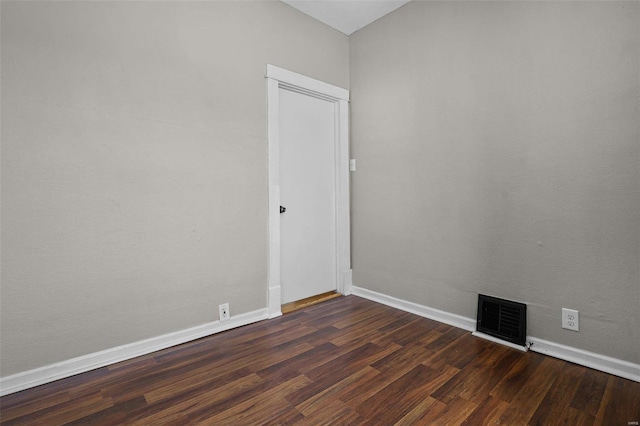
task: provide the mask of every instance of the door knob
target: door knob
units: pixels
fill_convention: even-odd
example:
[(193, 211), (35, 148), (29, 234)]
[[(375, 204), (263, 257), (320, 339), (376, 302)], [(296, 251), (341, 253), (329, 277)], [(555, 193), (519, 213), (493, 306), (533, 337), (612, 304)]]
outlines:
[(280, 212), (281, 214), (285, 212), (286, 212), (286, 207), (280, 206)]

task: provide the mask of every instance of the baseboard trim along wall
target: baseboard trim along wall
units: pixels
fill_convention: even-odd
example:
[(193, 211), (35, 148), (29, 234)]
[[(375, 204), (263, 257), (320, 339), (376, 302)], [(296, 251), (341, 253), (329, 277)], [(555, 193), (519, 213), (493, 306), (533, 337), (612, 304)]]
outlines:
[(446, 312), (404, 300), (370, 290), (355, 286), (352, 286), (352, 294), (389, 306), (443, 323), (472, 332), (476, 330), (476, 321), (473, 319)]
[(529, 350), (571, 362), (631, 380), (640, 382), (640, 364), (636, 364), (604, 355), (556, 343), (533, 337), (528, 336)]
[(61, 362), (5, 377), (0, 379), (0, 396), (6, 395), (85, 372), (154, 352), (224, 331), (263, 320), (269, 318), (269, 312), (267, 308), (235, 316), (224, 322), (216, 321), (191, 328), (116, 347), (102, 351), (89, 354)]
[[(640, 383), (640, 365), (600, 354), (548, 341), (527, 335), (528, 348), (529, 350), (550, 356), (635, 381)], [(353, 294), (376, 302), (460, 328), (468, 331), (475, 332), (476, 326), (476, 320), (432, 308), (359, 287), (353, 285), (352, 290)], [(517, 349), (522, 350), (519, 346)], [(487, 337), (477, 336), (483, 338)]]

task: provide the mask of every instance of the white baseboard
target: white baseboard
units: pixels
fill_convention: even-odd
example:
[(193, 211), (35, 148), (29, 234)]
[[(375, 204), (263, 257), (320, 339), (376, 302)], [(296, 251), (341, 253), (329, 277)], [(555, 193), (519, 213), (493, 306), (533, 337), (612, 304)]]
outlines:
[(349, 269), (341, 273), (341, 284), (338, 289), (338, 293), (339, 292), (346, 296), (352, 294), (352, 269)]
[[(529, 350), (550, 356), (631, 380), (640, 382), (640, 365), (604, 355), (548, 341), (527, 335), (527, 341), (529, 345)], [(414, 303), (373, 291), (353, 286), (353, 294), (392, 307), (470, 331), (475, 332), (476, 326), (476, 320)], [(515, 349), (522, 350), (522, 346)], [(509, 343), (500, 341), (500, 344)]]
[(191, 328), (120, 346), (101, 351), (9, 376), (0, 378), (0, 396), (6, 395), (109, 365), (164, 349), (231, 329), (266, 319), (270, 316), (267, 308), (235, 316), (224, 322), (216, 321)]
[(640, 364), (636, 364), (604, 355), (556, 343), (533, 337), (528, 336), (527, 339), (530, 343), (529, 350), (571, 362), (621, 377), (638, 382), (640, 382)]
[(278, 286), (270, 287), (268, 289), (268, 300), (269, 308), (268, 317), (269, 319), (277, 317), (282, 315), (281, 308), (281, 287), (279, 284)]
[(469, 331), (475, 331), (476, 327), (476, 321), (472, 319), (414, 303), (373, 291), (355, 286), (352, 286), (352, 294), (389, 306), (408, 312)]

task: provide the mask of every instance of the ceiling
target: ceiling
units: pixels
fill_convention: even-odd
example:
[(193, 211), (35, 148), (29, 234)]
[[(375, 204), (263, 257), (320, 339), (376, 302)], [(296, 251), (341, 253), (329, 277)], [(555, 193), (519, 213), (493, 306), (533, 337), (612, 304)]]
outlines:
[(405, 4), (411, 0), (281, 0), (289, 5), (347, 35), (351, 34)]

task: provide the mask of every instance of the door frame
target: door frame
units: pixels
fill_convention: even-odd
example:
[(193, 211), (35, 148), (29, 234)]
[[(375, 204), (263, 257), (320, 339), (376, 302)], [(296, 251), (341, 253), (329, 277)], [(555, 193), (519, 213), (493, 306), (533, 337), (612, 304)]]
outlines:
[(351, 294), (352, 276), (350, 259), (349, 173), (349, 90), (338, 87), (267, 63), (266, 70), (267, 95), (268, 151), (268, 235), (269, 246), (268, 287), (268, 302), (269, 318), (281, 316), (281, 262), (280, 229), (280, 165), (279, 92), (280, 88), (321, 99), (333, 103), (335, 107), (335, 121), (337, 125), (335, 131), (336, 147), (335, 151), (336, 217), (336, 256), (337, 274), (336, 278), (337, 292), (346, 295)]

